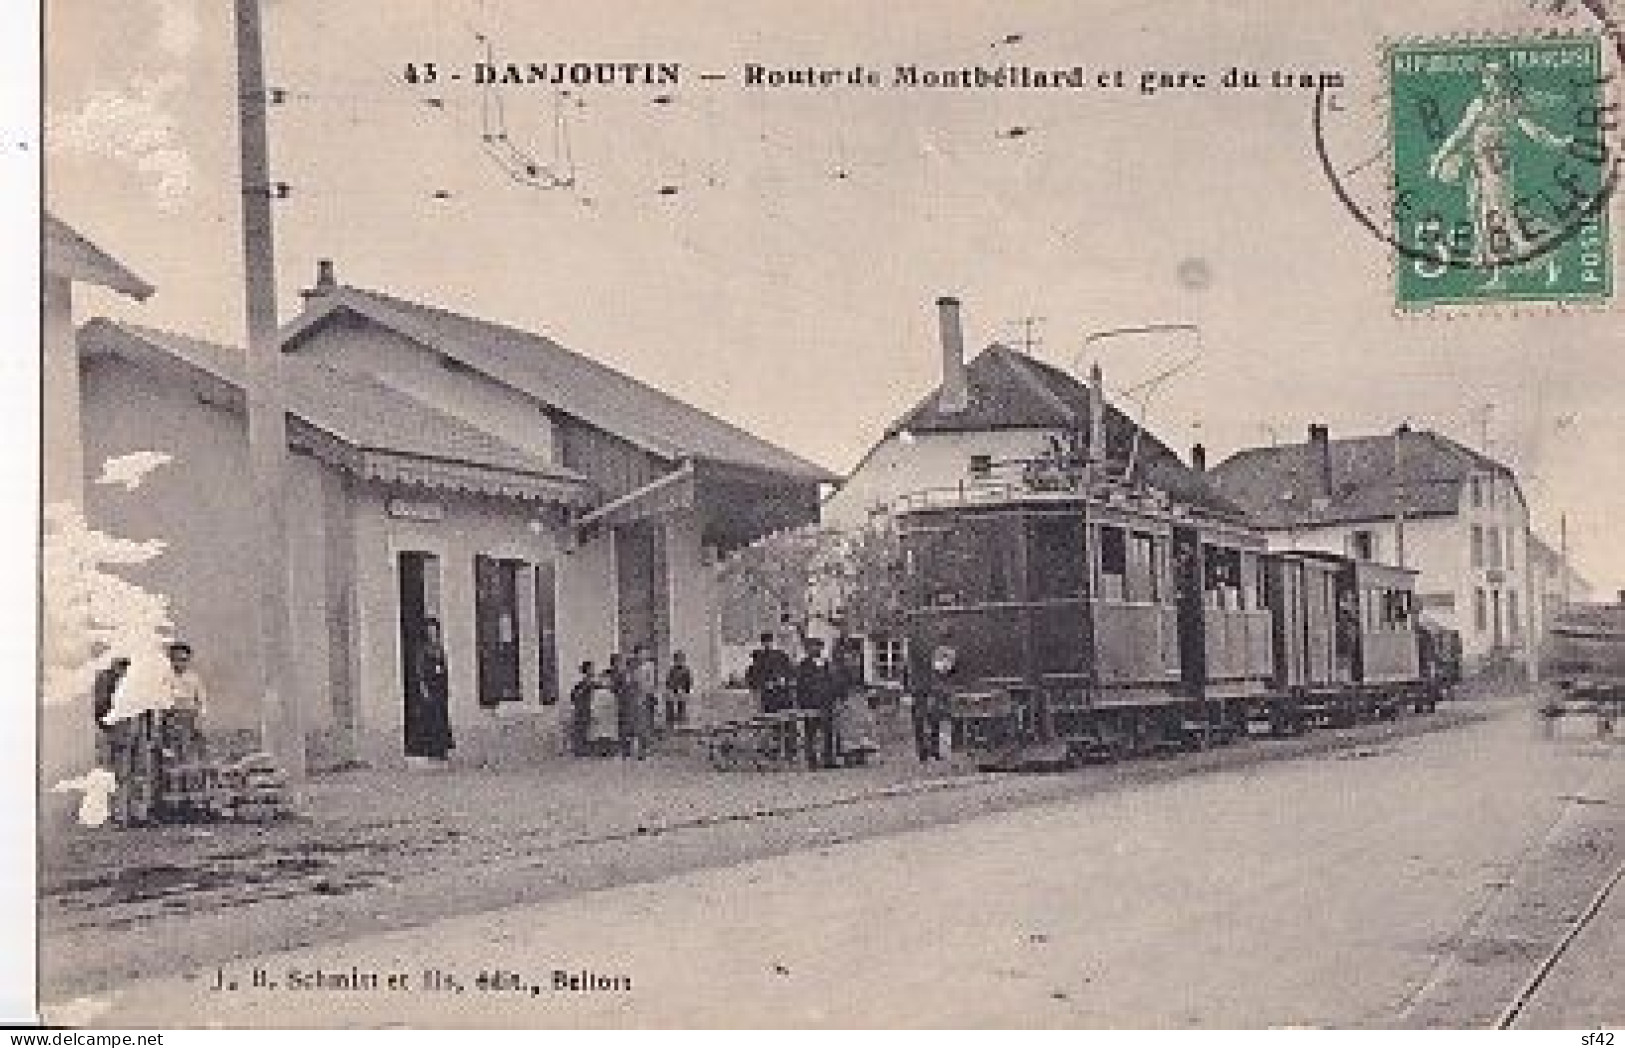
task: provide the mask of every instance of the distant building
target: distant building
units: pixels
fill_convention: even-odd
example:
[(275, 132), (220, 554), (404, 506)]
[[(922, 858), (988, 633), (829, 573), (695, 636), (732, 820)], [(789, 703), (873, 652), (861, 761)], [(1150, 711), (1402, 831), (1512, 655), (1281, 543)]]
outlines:
[[(925, 491), (952, 489), (1019, 473), (1024, 465), (1071, 447), (1094, 445), (1105, 467), (1121, 474), (1133, 463), (1134, 478), (1177, 503), (1194, 506), (1214, 515), (1238, 519), (1244, 515), (1163, 443), (1105, 400), (1098, 390), (1055, 367), (999, 343), (990, 344), (967, 363), (964, 356), (960, 304), (947, 297), (938, 302), (942, 378), (939, 385), (890, 426), (824, 503), (824, 523), (849, 529), (890, 515), (906, 500)], [(901, 673), (903, 645), (895, 638), (871, 638), (872, 673), (883, 680)]]
[[(413, 719), (423, 715), (415, 668), (428, 620), (442, 625), (450, 680), (448, 711), (458, 762), (537, 759), (560, 750), (561, 705), (579, 663), (647, 644), (663, 663), (683, 649), (703, 690), (715, 681), (719, 643), (712, 569), (718, 555), (770, 531), (815, 520), (822, 469), (538, 335), (337, 283), (326, 264), (301, 313), (282, 333), (289, 447), (289, 593), (300, 708), (314, 766), (357, 758), (381, 765), (401, 762)], [(135, 581), (172, 598), (177, 628), (194, 644), (211, 686), (215, 727), (248, 730), (258, 722), (257, 691), (242, 675), (244, 645), (254, 644), (252, 601), (235, 566), (249, 563), (252, 535), (240, 349), (99, 319), (80, 331), (86, 445), (96, 456), (157, 449), (175, 457), (136, 494), (93, 493), (91, 520), (132, 538), (164, 538), (167, 552), (130, 573)]]
[(1548, 635), (1554, 618), (1567, 603), (1588, 603), (1592, 598), (1592, 587), (1586, 579), (1579, 574), (1559, 550), (1555, 549), (1537, 535), (1530, 534), (1530, 563), (1535, 605), (1535, 623), (1538, 635), (1543, 642)]
[(1209, 474), (1220, 493), (1247, 509), (1270, 535), (1272, 548), (1320, 549), (1419, 570), (1418, 594), (1423, 614), (1461, 633), (1465, 659), (1481, 663), (1493, 657), (1510, 658), (1528, 667), (1538, 625), (1532, 572), (1528, 508), (1514, 472), (1506, 466), (1437, 433), (1401, 427), (1390, 434), (1332, 439), (1325, 425), (1311, 425), (1306, 443), (1239, 450)]

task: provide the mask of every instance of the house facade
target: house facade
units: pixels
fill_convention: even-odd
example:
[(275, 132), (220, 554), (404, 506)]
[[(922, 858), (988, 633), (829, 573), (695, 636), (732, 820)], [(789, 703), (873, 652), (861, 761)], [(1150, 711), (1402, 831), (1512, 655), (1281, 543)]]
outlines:
[(1572, 565), (1561, 550), (1553, 547), (1533, 532), (1530, 537), (1530, 568), (1532, 575), (1531, 584), (1534, 596), (1534, 624), (1543, 649), (1554, 618), (1568, 603), (1589, 603), (1593, 598), (1592, 586)]
[(1269, 535), (1272, 548), (1322, 550), (1415, 569), (1419, 603), (1426, 617), (1461, 634), (1464, 660), (1481, 665), (1506, 658), (1533, 670), (1539, 625), (1527, 505), (1515, 475), (1510, 468), (1437, 433), (1401, 427), (1390, 434), (1333, 439), (1325, 426), (1313, 425), (1304, 443), (1240, 450), (1210, 471), (1217, 490), (1248, 510)]
[[(413, 720), (425, 716), (415, 671), (429, 621), (439, 623), (446, 650), (454, 763), (538, 761), (562, 750), (563, 700), (580, 664), (646, 644), (663, 665), (683, 650), (702, 690), (715, 682), (719, 644), (713, 566), (723, 552), (775, 529), (813, 521), (824, 470), (540, 336), (371, 291), (340, 286), (325, 263), (301, 313), (283, 331), (283, 374), (289, 425), (289, 593), (295, 681), (311, 765), (400, 763), (407, 756)], [(232, 568), (248, 561), (249, 502), (240, 350), (129, 325), (96, 320), (79, 334), (87, 452), (99, 456), (157, 449), (175, 458), (134, 493), (95, 491), (91, 519), (134, 538), (162, 537), (169, 549), (131, 572), (134, 581), (170, 596), (178, 631), (193, 643), (212, 690), (211, 727), (250, 733), (260, 718), (242, 647), (255, 642), (250, 602)]]

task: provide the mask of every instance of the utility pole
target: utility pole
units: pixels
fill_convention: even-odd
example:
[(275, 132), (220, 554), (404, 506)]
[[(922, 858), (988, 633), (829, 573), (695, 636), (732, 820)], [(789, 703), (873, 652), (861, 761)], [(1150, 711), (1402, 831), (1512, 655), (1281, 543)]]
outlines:
[(257, 643), (250, 648), (254, 665), (250, 677), (260, 685), (261, 743), (290, 777), (300, 780), (306, 774), (305, 746), (297, 698), (293, 693), (288, 596), (285, 493), (286, 427), (277, 314), (267, 130), (267, 102), (263, 66), (260, 0), (235, 0), (247, 348), (244, 386), (253, 517), (256, 525), (252, 587)]
[(1405, 525), (1405, 501), (1406, 491), (1402, 467), (1402, 442), (1408, 430), (1408, 423), (1395, 430), (1391, 437), (1392, 457), (1391, 466), (1394, 478), (1394, 504), (1393, 511), (1396, 565), (1401, 568), (1406, 568)]
[(1567, 609), (1571, 602), (1570, 583), (1570, 574), (1568, 546), (1566, 513), (1561, 513), (1559, 522), (1560, 540), (1560, 561), (1559, 565), (1561, 597), (1563, 608)]

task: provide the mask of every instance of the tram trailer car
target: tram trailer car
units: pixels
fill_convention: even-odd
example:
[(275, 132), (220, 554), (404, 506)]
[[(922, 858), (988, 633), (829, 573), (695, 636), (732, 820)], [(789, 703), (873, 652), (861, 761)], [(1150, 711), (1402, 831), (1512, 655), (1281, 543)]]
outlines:
[(1447, 645), (1437, 629), (1425, 639), (1416, 614), (1415, 571), (1328, 553), (1295, 550), (1266, 556), (1266, 602), (1273, 616), (1275, 671), (1270, 721), (1273, 729), (1298, 731), (1315, 722), (1344, 726), (1370, 718), (1396, 716), (1406, 705), (1418, 713), (1433, 710), (1446, 687), (1439, 654)]
[(958, 744), (988, 754), (992, 766), (1033, 767), (1226, 741), (1260, 720), (1279, 732), (1397, 712), (1401, 702), (1429, 709), (1434, 691), (1423, 676), (1415, 626), (1413, 572), (1327, 554), (1266, 552), (1263, 536), (1243, 523), (1174, 512), (1163, 500), (1112, 493), (1007, 492), (999, 496), (910, 509), (899, 516), (910, 586), (906, 619), (915, 680), (945, 697)]
[(1575, 603), (1559, 611), (1553, 621), (1543, 663), (1543, 671), (1551, 685), (1567, 698), (1598, 703), (1599, 707), (1612, 707), (1614, 715), (1624, 712), (1625, 696), (1625, 592), (1621, 592), (1617, 603)]

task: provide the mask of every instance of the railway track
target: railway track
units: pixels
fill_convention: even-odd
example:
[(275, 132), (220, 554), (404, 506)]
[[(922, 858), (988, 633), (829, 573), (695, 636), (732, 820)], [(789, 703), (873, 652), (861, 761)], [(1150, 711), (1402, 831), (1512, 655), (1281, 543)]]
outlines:
[(1494, 1024), (1495, 1029), (1504, 1030), (1513, 1028), (1529, 1004), (1545, 983), (1549, 975), (1585, 929), (1589, 927), (1625, 875), (1625, 861), (1622, 861), (1595, 894), (1569, 930), (1535, 968), (1518, 992), (1498, 1016)]

